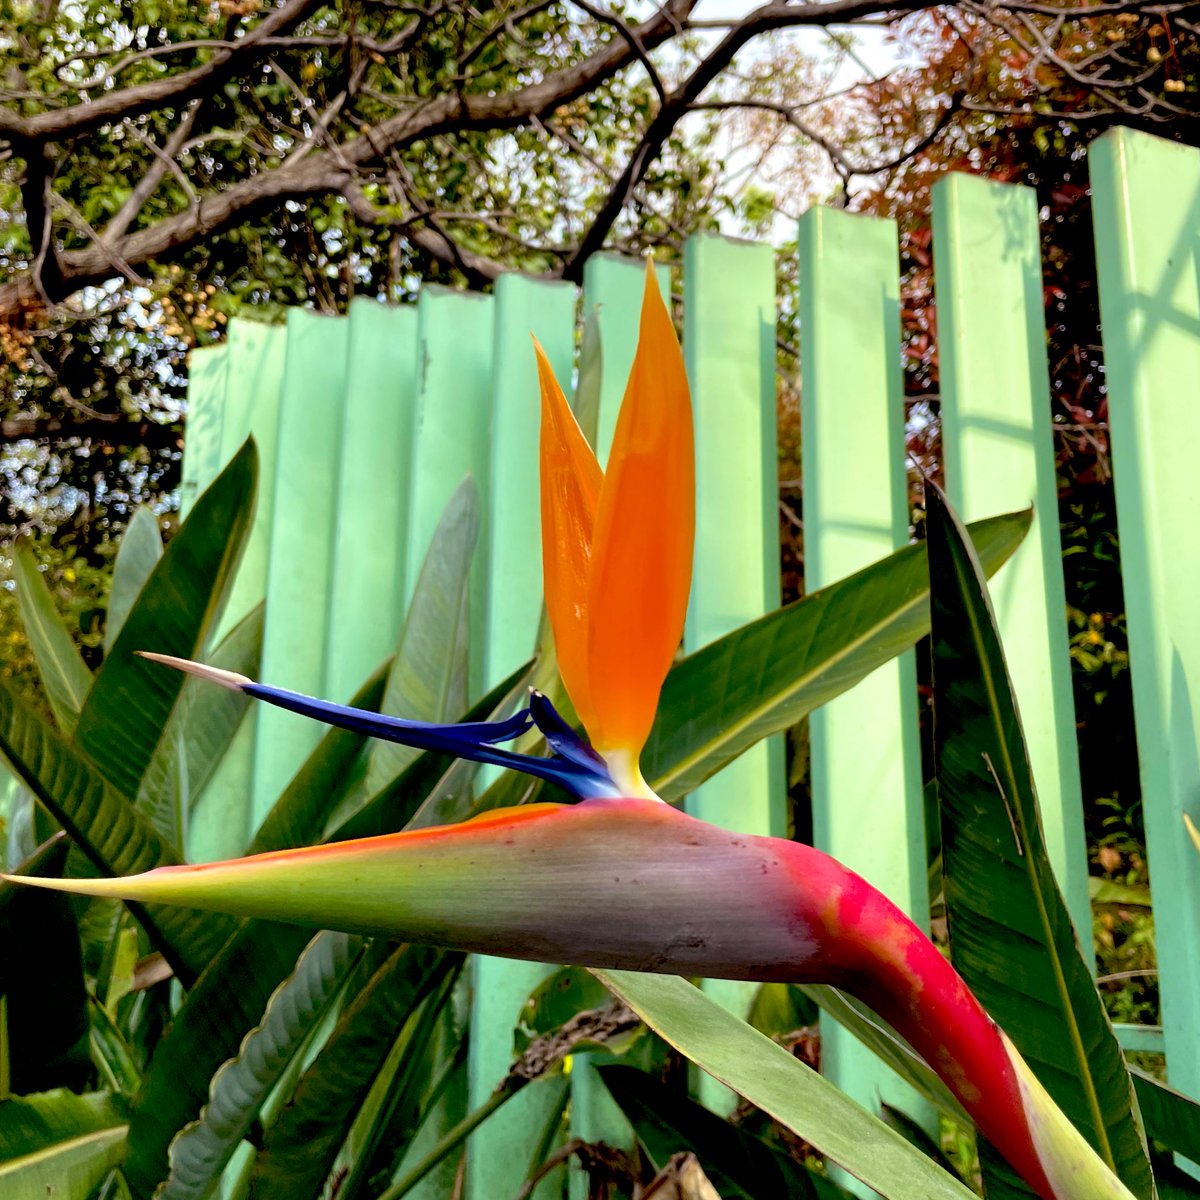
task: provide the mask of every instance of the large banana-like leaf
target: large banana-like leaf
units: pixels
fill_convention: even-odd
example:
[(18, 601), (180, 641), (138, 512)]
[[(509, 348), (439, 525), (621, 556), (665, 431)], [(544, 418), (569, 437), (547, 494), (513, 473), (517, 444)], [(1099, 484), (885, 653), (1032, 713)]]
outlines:
[(301, 1079), (288, 1105), (268, 1130), (251, 1176), (250, 1195), (256, 1200), (307, 1200), (318, 1195), (359, 1106), (382, 1066), (403, 1022), (447, 974), (458, 970), (463, 958), (424, 947), (401, 946), (391, 955), (347, 1008), (317, 1057)]
[(87, 1197), (122, 1158), (126, 1130), (123, 1125), (112, 1128), (97, 1130), (54, 1145), (27, 1156), (0, 1164), (0, 1192), (6, 1200), (44, 1200), (52, 1196)]
[(130, 1189), (139, 1200), (148, 1200), (168, 1172), (168, 1147), (179, 1130), (197, 1118), (208, 1097), (210, 1081), (220, 1066), (236, 1053), (241, 1040), (260, 1022), (271, 994), (292, 969), (313, 931), (263, 922), (250, 922), (235, 934), (193, 986), (154, 1053), (143, 1091), (137, 1096), (130, 1124), (128, 1153), (123, 1170)]
[(694, 1153), (723, 1200), (766, 1200), (770, 1197), (788, 1197), (792, 1200), (852, 1200), (853, 1194), (826, 1177), (809, 1170), (768, 1143), (737, 1127), (645, 1072), (629, 1066), (617, 1064), (597, 1067), (598, 1073), (633, 1128), (638, 1139), (657, 1169), (663, 1169), (672, 1155), (686, 1150)]
[(903, 1039), (859, 1001), (836, 987), (817, 985), (793, 985), (857, 1038), (893, 1070), (906, 1083), (945, 1115), (964, 1124), (970, 1124), (970, 1118), (945, 1084), (929, 1066)]
[(191, 657), (200, 656), (220, 611), (251, 525), (257, 476), (257, 457), (253, 442), (247, 442), (199, 500), (145, 583), (96, 679), (80, 714), (74, 738), (114, 787), (130, 798), (138, 794), (141, 782), (181, 691), (182, 678), (159, 670), (133, 652), (148, 649)]
[[(121, 875), (179, 862), (172, 850), (126, 798), (105, 781), (91, 761), (0, 683), (0, 751), (96, 867), (106, 874)], [(135, 913), (183, 978), (190, 979), (205, 967), (236, 925), (231, 919), (198, 913), (190, 909), (148, 905), (135, 908)]]
[(31, 552), (26, 546), (18, 546), (13, 553), (13, 575), (21, 617), (50, 706), (60, 729), (69, 737), (73, 732), (93, 681), (93, 677), (59, 615), (50, 592)]
[(127, 1128), (122, 1114), (109, 1095), (98, 1093), (79, 1095), (62, 1089), (54, 1091), (0, 1101), (0, 1194), (7, 1200), (44, 1200), (48, 1197), (63, 1197), (67, 1200), (87, 1196), (122, 1156)]
[(1136, 1197), (1152, 1197), (1154, 1184), (1133, 1093), (1121, 1051), (1092, 980), (1047, 857), (1029, 761), (981, 567), (967, 534), (935, 486), (927, 483), (928, 539), (932, 584), (936, 766), (940, 799), (944, 874), (953, 963), (988, 1011), (1005, 1029), (1056, 1102)]
[(326, 932), (317, 935), (301, 956), (292, 974), (273, 992), (260, 1023), (243, 1039), (237, 1057), (226, 1062), (213, 1077), (207, 1102), (198, 1120), (181, 1131), (169, 1148), (170, 1174), (157, 1200), (205, 1200), (274, 1087), (334, 1001), (362, 949), (362, 939)]
[[(199, 686), (203, 681), (187, 679), (144, 773), (135, 804), (176, 851), (182, 854), (189, 808), (196, 803), (230, 745), (248, 706), (247, 698), (229, 690)], [(243, 674), (256, 675), (260, 664), (265, 604), (259, 604), (229, 632), (208, 658), (212, 665)]]
[[(473, 480), (467, 477), (454, 492), (439, 521), (413, 591), (380, 711), (409, 719), (439, 722), (453, 720), (468, 707), (467, 683), (469, 575), (479, 524), (478, 500)], [(371, 745), (366, 778), (367, 791), (373, 795), (392, 783), (420, 754), (416, 749), (379, 740)]]
[[(662, 693), (657, 720), (643, 756), (643, 774), (664, 800), (683, 796), (759, 740), (784, 729), (850, 687), (883, 663), (909, 648), (929, 630), (929, 588), (925, 545), (912, 545), (855, 574), (728, 634), (681, 661), (668, 675)], [(1016, 549), (1028, 528), (1030, 516), (1028, 512), (981, 520), (970, 527), (988, 574), (998, 569)]]
[(746, 1024), (682, 978), (597, 969), (601, 982), (633, 1008), (657, 1033), (697, 1065), (762, 1109), (888, 1200), (971, 1200), (973, 1193), (935, 1165), (899, 1135), (773, 1041)]
[(64, 1088), (46, 1092), (0, 1100), (0, 1164), (28, 1156), (88, 1134), (123, 1126), (126, 1118), (111, 1094), (100, 1092), (77, 1094)]
[(1131, 1067), (1131, 1074), (1148, 1135), (1171, 1149), (1187, 1156), (1194, 1162), (1200, 1162), (1200, 1102), (1174, 1089), (1140, 1069)]
[[(450, 973), (405, 1025), (357, 1115), (345, 1148), (338, 1158), (348, 1159), (346, 1173), (339, 1185), (340, 1200), (354, 1200), (368, 1190), (370, 1182), (394, 1173), (401, 1157), (413, 1147), (414, 1137), (424, 1121), (433, 1122), (437, 1117), (437, 1103), (441, 1096), (447, 1048), (439, 1034), (454, 1023), (445, 1019), (458, 981), (458, 975)], [(459, 1045), (458, 1057), (465, 1058), (465, 1042)], [(379, 1200), (373, 1190), (367, 1193)]]
[(164, 552), (156, 516), (149, 507), (143, 505), (138, 507), (125, 529), (115, 558), (104, 635), (104, 654), (110, 653), (115, 641), (137, 598)]

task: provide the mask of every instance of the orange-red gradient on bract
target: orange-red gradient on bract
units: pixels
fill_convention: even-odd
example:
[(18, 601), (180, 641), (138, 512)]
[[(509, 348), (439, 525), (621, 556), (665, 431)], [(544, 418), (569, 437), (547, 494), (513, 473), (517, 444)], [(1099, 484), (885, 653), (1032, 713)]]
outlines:
[(695, 515), (695, 479), (691, 404), (682, 354), (652, 267), (648, 263), (637, 349), (623, 400), (606, 471), (602, 473), (539, 347), (538, 362), (542, 396), (541, 468), (543, 556), (546, 601), (562, 679), (595, 748), (607, 759), (617, 781), (638, 793), (645, 790), (636, 763), (652, 726), (661, 687), (682, 637), (691, 579)]

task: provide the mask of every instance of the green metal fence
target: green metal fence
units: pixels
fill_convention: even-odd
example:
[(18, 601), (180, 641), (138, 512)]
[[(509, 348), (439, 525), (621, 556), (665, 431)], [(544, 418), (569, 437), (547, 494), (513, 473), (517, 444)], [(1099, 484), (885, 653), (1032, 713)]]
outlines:
[[(428, 288), (411, 308), (355, 301), (345, 319), (292, 311), (285, 327), (233, 321), (226, 344), (193, 354), (183, 489), (184, 509), (250, 432), (263, 457), (258, 514), (226, 624), (267, 597), (263, 678), (344, 701), (390, 649), (441, 508), (468, 471), (485, 502), (472, 586), (471, 685), (476, 694), (500, 681), (532, 652), (541, 603), (536, 464), (538, 396), (527, 332), (536, 331), (561, 378), (571, 377), (578, 316), (595, 311), (602, 331), (603, 375), (598, 444), (604, 462), (636, 336), (642, 265), (601, 255), (588, 264), (581, 301), (573, 287), (510, 275), (487, 297)], [(1200, 1095), (1200, 975), (1200, 860), (1183, 835), (1182, 811), (1200, 816), (1200, 624), (1193, 611), (1200, 587), (1200, 469), (1200, 153), (1120, 130), (1101, 139), (1091, 151), (1107, 377), (1149, 854), (1153, 870), (1164, 1028), (1122, 1028), (1126, 1048), (1165, 1050), (1172, 1083)], [(1036, 505), (1028, 542), (992, 585), (1029, 742), (1052, 860), (1085, 943), (1091, 928), (1065, 622), (1035, 197), (1028, 189), (951, 175), (935, 187), (933, 209), (945, 472), (951, 499), (968, 519)], [(892, 222), (817, 209), (802, 218), (798, 247), (806, 574), (810, 586), (823, 585), (885, 555), (908, 539), (896, 228)], [(696, 411), (698, 502), (696, 575), (685, 645), (693, 649), (777, 604), (774, 265), (771, 248), (705, 235), (688, 243), (682, 268), (683, 342)], [(811, 718), (814, 817), (817, 842), (879, 885), (920, 921), (928, 920), (916, 676), (911, 654), (884, 668)], [(199, 860), (237, 852), (316, 739), (316, 726), (272, 708), (249, 719), (196, 814), (189, 851)], [(508, 1068), (519, 1005), (546, 972), (539, 966), (486, 959), (476, 963), (467, 1103), (479, 1103)], [(760, 745), (687, 800), (690, 811), (747, 832), (782, 833), (785, 823), (782, 746)], [(478, 1200), (517, 1192), (548, 1116), (526, 1092), (474, 1135), (468, 1155), (468, 1194)], [(824, 1029), (825, 1068), (857, 1099), (875, 1108), (881, 1097), (914, 1110), (914, 1099), (842, 1030)], [(572, 1077), (574, 1127), (583, 1137), (622, 1135), (583, 1058)], [(722, 982), (713, 991), (734, 1009), (746, 1009), (752, 989)], [(717, 1109), (731, 1099), (710, 1081), (700, 1092)]]

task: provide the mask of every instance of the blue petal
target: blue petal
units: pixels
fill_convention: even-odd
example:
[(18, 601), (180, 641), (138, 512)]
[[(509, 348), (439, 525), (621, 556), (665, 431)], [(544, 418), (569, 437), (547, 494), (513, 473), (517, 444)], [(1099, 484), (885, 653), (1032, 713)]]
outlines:
[(534, 724), (543, 735), (547, 743), (553, 751), (580, 766), (607, 776), (608, 772), (605, 760), (591, 746), (588, 742), (569, 726), (544, 694), (536, 690), (531, 690), (528, 710)]
[(620, 795), (619, 789), (609, 775), (602, 759), (566, 725), (545, 698), (536, 693), (538, 714), (550, 728), (550, 732), (538, 724), (552, 749), (559, 752), (545, 758), (497, 748), (495, 743), (512, 740), (527, 731), (535, 722), (530, 709), (524, 709), (503, 721), (441, 725), (407, 720), (351, 708), (260, 683), (249, 682), (241, 685), (241, 691), (271, 704), (367, 736), (509, 768), (553, 782), (581, 799)]

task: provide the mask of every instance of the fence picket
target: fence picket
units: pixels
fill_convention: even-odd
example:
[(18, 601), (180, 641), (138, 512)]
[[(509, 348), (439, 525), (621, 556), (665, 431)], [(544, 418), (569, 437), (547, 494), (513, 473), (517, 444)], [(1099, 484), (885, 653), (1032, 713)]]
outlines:
[[(904, 410), (901, 386), (897, 237), (895, 223), (816, 208), (801, 217), (799, 243), (802, 388), (802, 463), (804, 483), (805, 579), (809, 592), (845, 576), (907, 543), (909, 522), (904, 451)], [(888, 894), (923, 927), (928, 925), (928, 906), (915, 663), (911, 652), (880, 668), (850, 692), (811, 714), (810, 723), (814, 841)], [(925, 1120), (928, 1111), (872, 1054), (834, 1022), (822, 1018), (822, 1055), (825, 1072), (847, 1093), (874, 1111), (881, 1099)]]
[(186, 517), (195, 501), (220, 470), (220, 442), (229, 349), (227, 343), (193, 349), (188, 356), (187, 433), (184, 444), (179, 491), (179, 509), (181, 521)]
[[(415, 417), (405, 600), (407, 604), (436, 526), (448, 500), (468, 472), (472, 475), (481, 501), (480, 545), (486, 545), (489, 523), (484, 500), (488, 494), (491, 379), (493, 360), (493, 298), (431, 286), (422, 291), (418, 304), (418, 379)], [(471, 694), (481, 691), (484, 615), (486, 604), (486, 555), (476, 550), (471, 593)]]
[[(602, 467), (606, 464), (627, 379), (637, 345), (638, 325), (645, 282), (645, 265), (634, 259), (608, 254), (592, 256), (585, 266), (583, 292), (583, 309), (585, 316), (596, 311), (600, 330), (602, 381), (595, 451)], [(668, 299), (671, 293), (670, 270), (663, 266), (656, 266), (656, 277), (663, 296)]]
[(1155, 909), (1156, 947), (1165, 1049), (1171, 1085), (1194, 1096), (1200, 1093), (1200, 1061), (1194, 1051), (1200, 1024), (1200, 905), (1200, 860), (1183, 827), (1183, 813), (1200, 818), (1200, 632), (1194, 605), (1200, 590), (1200, 475), (1194, 457), (1200, 430), (1200, 268), (1200, 156), (1196, 150), (1127, 130), (1114, 130), (1093, 143), (1090, 156), (1109, 416), (1145, 827)]
[[(684, 264), (684, 348), (695, 417), (697, 514), (693, 585), (683, 646), (689, 653), (780, 605), (778, 538), (775, 395), (775, 263), (772, 247), (700, 235), (686, 242)], [(745, 833), (783, 835), (786, 825), (782, 740), (777, 737), (754, 747), (687, 798), (687, 811), (702, 819)], [(757, 987), (739, 981), (709, 980), (703, 988), (737, 1015), (746, 1017)], [(718, 1111), (732, 1111), (738, 1097), (706, 1074), (698, 1073), (697, 1088), (701, 1100)]]
[(1033, 523), (1022, 549), (989, 585), (1022, 718), (1050, 857), (1076, 927), (1085, 942), (1092, 935), (1074, 704), (1071, 680), (1052, 429), (1036, 192), (959, 174), (941, 180), (934, 188), (934, 248), (938, 306), (943, 456), (948, 496), (966, 521), (1034, 505)]
[[(288, 312), (286, 355), (280, 406), (274, 486), (271, 490), (271, 532), (267, 568), (268, 619), (264, 629), (261, 676), (272, 684), (311, 694), (324, 692), (324, 646), (327, 635), (331, 553), (334, 534), (348, 328), (344, 320), (295, 309)], [(281, 709), (263, 706), (258, 710), (251, 820), (255, 828), (322, 734), (319, 724)]]
[(417, 357), (417, 316), (412, 306), (392, 306), (358, 298), (350, 305), (343, 422), (336, 508), (336, 530), (332, 546), (329, 634), (325, 647), (325, 685), (328, 696), (344, 702), (394, 648), (403, 617), (406, 541)]
[[(487, 541), (476, 552), (485, 557), (489, 586), (484, 635), (484, 689), (497, 685), (530, 656), (535, 645), (542, 602), (538, 442), (540, 422), (540, 395), (529, 333), (538, 337), (564, 387), (569, 387), (575, 347), (576, 291), (571, 284), (549, 283), (511, 274), (496, 284), (489, 493), (482, 500), (490, 512)], [(539, 964), (479, 955), (473, 963), (475, 987), (468, 1066), (470, 1107), (481, 1105), (510, 1068), (513, 1057), (513, 1030), (526, 998), (552, 968)], [(467, 1191), (476, 1200), (517, 1194), (526, 1178), (556, 1097), (543, 1089), (529, 1089), (511, 1101), (476, 1133), (468, 1145)], [(548, 1177), (535, 1194), (547, 1199), (562, 1180)]]
[[(232, 321), (226, 344), (227, 363), (218, 461), (202, 486), (207, 486), (219, 468), (231, 459), (249, 435), (255, 438), (259, 462), (258, 491), (254, 522), (215, 637), (222, 638), (266, 596), (268, 554), (271, 538), (276, 452), (286, 336), (285, 328), (243, 319)], [(196, 861), (219, 859), (242, 851), (251, 833), (252, 815), (246, 801), (251, 792), (258, 713), (251, 707), (196, 805), (188, 825), (188, 855)]]

